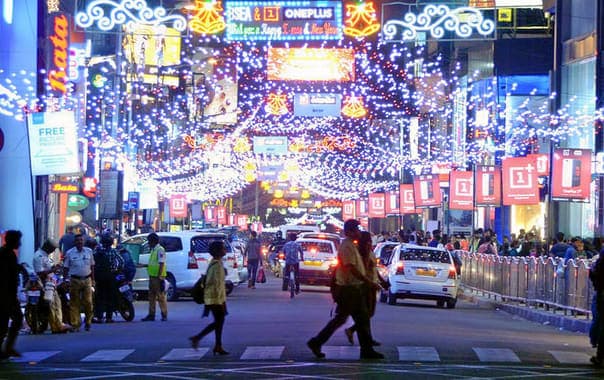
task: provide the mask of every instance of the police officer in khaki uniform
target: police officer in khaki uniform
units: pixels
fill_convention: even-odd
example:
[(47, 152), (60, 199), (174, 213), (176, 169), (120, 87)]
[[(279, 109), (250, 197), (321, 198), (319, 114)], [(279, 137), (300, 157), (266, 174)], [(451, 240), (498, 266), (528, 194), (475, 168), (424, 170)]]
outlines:
[(159, 236), (155, 233), (150, 233), (147, 238), (149, 245), (151, 249), (148, 263), (149, 287), (148, 297), (149, 305), (148, 315), (141, 320), (144, 321), (155, 321), (156, 303), (159, 303), (161, 314), (161, 321), (167, 321), (168, 310), (167, 309), (167, 301), (165, 285), (165, 279), (167, 274), (166, 257), (165, 249), (159, 243)]
[(84, 237), (81, 233), (75, 236), (75, 246), (66, 252), (64, 259), (64, 277), (70, 281), (70, 314), (72, 327), (77, 330), (81, 327), (80, 309), (83, 305), (85, 314), (85, 329), (89, 332), (93, 316), (93, 297), (94, 275), (94, 262), (93, 251), (89, 248), (84, 246)]

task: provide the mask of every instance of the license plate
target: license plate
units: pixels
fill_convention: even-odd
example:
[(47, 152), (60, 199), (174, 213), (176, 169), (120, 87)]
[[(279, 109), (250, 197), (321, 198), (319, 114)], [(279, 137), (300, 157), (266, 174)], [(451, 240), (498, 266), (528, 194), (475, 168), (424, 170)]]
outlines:
[(320, 261), (304, 261), (304, 265), (311, 266), (321, 266), (322, 264), (322, 262)]
[(119, 291), (123, 293), (128, 291), (130, 288), (130, 286), (128, 285), (124, 285), (120, 287), (119, 286)]
[(38, 290), (33, 290), (35, 291), (27, 291), (27, 295), (30, 296), (34, 296), (32, 297), (38, 296), (38, 298), (41, 294), (42, 293)]
[(416, 275), (423, 276), (428, 276), (435, 277), (436, 275), (436, 271), (432, 269), (417, 269), (416, 271)]

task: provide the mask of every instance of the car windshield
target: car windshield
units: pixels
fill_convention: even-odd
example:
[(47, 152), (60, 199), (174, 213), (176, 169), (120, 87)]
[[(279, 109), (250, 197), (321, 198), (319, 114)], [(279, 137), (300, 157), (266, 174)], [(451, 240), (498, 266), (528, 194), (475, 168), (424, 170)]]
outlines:
[(167, 236), (160, 236), (160, 240), (159, 244), (164, 248), (166, 252), (172, 252), (181, 251), (183, 248), (181, 239), (179, 237)]
[(328, 243), (314, 242), (300, 242), (300, 245), (303, 251), (308, 252), (314, 251), (324, 253), (333, 253), (331, 246), (332, 245)]
[(401, 251), (401, 259), (407, 261), (423, 261), (428, 262), (447, 263), (451, 264), (451, 261), (449, 253), (445, 251), (440, 251), (417, 249), (411, 249), (407, 250)]

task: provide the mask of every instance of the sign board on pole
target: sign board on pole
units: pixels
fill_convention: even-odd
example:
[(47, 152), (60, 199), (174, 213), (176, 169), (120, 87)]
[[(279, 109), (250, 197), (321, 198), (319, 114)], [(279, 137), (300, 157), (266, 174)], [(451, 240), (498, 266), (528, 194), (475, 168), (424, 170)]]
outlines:
[(368, 216), (372, 218), (381, 218), (385, 217), (385, 193), (371, 193), (368, 197)]
[(122, 191), (123, 173), (116, 171), (100, 171), (100, 188), (99, 211), (99, 215), (101, 219), (117, 219), (121, 218), (123, 208)]
[(502, 165), (503, 189), (503, 205), (530, 205), (539, 204), (538, 176), (534, 158), (522, 157), (505, 158)]
[(589, 202), (590, 197), (591, 167), (592, 152), (588, 149), (580, 149), (565, 148), (561, 149), (555, 149), (553, 157), (552, 189), (552, 199), (559, 200)]
[(482, 207), (483, 206), (501, 206), (501, 168), (497, 166), (483, 165), (476, 166), (476, 180), (474, 188), (475, 190), (476, 206)]
[(353, 200), (346, 200), (342, 202), (342, 220), (345, 221), (349, 219), (355, 219), (356, 216), (355, 211), (356, 207), (356, 202)]
[(430, 174), (428, 175), (423, 175), (415, 176), (413, 185), (414, 189), (414, 193), (415, 207), (420, 208), (440, 207), (442, 199), (440, 188), (439, 176), (434, 174)]
[(469, 171), (452, 171), (450, 174), (449, 208), (455, 210), (473, 210), (474, 206), (474, 195), (473, 172)]

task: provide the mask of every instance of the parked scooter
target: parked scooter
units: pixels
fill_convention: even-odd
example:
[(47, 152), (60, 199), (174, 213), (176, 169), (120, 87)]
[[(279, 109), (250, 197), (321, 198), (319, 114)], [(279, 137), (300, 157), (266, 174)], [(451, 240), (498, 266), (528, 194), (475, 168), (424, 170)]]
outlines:
[(50, 311), (48, 305), (43, 298), (44, 288), (38, 276), (32, 272), (29, 277), (25, 285), (25, 290), (27, 297), (27, 302), (25, 308), (25, 319), (30, 329), (32, 334), (41, 334), (48, 328), (49, 316)]
[(124, 274), (121, 273), (116, 276), (115, 280), (118, 290), (119, 295), (116, 304), (116, 313), (119, 313), (124, 320), (129, 322), (133, 320), (135, 316), (135, 311), (133, 303), (134, 301), (134, 293), (130, 282), (126, 278)]

